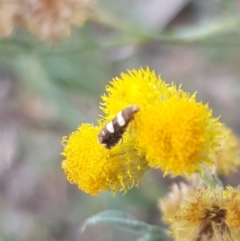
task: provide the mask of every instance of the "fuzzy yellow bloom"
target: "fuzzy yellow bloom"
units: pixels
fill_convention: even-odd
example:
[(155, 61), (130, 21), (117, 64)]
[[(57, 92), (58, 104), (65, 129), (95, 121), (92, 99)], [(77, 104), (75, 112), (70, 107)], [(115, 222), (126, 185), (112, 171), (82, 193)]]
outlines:
[(214, 162), (216, 165), (216, 173), (222, 175), (227, 175), (232, 172), (237, 171), (237, 170), (240, 165), (240, 144), (239, 140), (235, 134), (234, 135), (233, 131), (225, 126), (221, 126), (220, 129), (221, 133), (225, 138), (221, 139), (220, 146), (216, 148), (216, 152), (211, 155), (210, 157)]
[(150, 167), (159, 168), (163, 169), (166, 174), (170, 172), (174, 174), (191, 174), (198, 170), (201, 170), (201, 166), (212, 162), (209, 155), (219, 143), (218, 139), (220, 134), (218, 129), (219, 123), (217, 119), (212, 117), (212, 112), (208, 106), (196, 101), (196, 95), (190, 95), (174, 85), (167, 84), (150, 69), (148, 68), (138, 70), (128, 71), (128, 74), (122, 74), (120, 78), (113, 79), (110, 83), (111, 85), (106, 88), (108, 94), (102, 96), (103, 101), (102, 108), (105, 114), (103, 118), (105, 121), (109, 121), (122, 109), (132, 104), (139, 106), (140, 110), (134, 121), (134, 126), (130, 130), (136, 138), (132, 141), (131, 145), (140, 153), (146, 157)]
[(101, 108), (105, 114), (104, 119), (107, 121), (111, 120), (118, 112), (127, 107), (134, 104), (139, 105), (140, 109), (144, 109), (148, 106), (154, 105), (161, 100), (167, 99), (171, 94), (170, 90), (169, 85), (164, 82), (161, 78), (157, 76), (155, 72), (147, 68), (145, 71), (144, 69), (128, 71), (128, 73), (122, 73), (120, 78), (117, 77), (110, 81), (110, 85), (106, 86), (107, 93), (102, 96), (103, 103), (102, 101), (100, 109)]
[(171, 221), (171, 232), (174, 238), (179, 241), (203, 241), (207, 240), (216, 241), (235, 241), (239, 240), (240, 234), (240, 191), (229, 188), (224, 191), (220, 189), (212, 190), (208, 188), (196, 192), (192, 196), (185, 200), (185, 202), (177, 212), (175, 216)]
[(216, 137), (218, 137), (219, 133), (217, 128), (218, 124), (217, 119), (211, 118), (211, 110), (209, 110), (208, 106), (197, 102), (194, 95), (190, 97), (188, 94), (178, 95), (176, 94), (167, 100), (160, 102), (154, 106), (151, 106), (141, 113), (140, 126), (137, 132), (139, 147), (144, 150), (145, 154), (150, 166), (160, 168), (164, 170), (166, 174), (170, 172), (177, 174), (189, 174), (193, 173), (197, 170), (201, 170), (201, 166), (212, 161), (206, 154), (212, 152), (217, 143)]
[[(119, 189), (125, 192), (134, 186), (138, 186), (142, 176), (148, 168), (147, 162), (133, 149), (123, 141), (121, 146), (117, 146), (109, 150), (105, 148), (97, 142), (97, 137), (102, 127), (101, 126), (95, 127), (89, 124), (83, 124), (78, 130), (70, 135), (68, 139), (65, 136), (63, 143), (65, 146), (64, 152), (61, 154), (66, 158), (62, 163), (62, 167), (64, 170), (70, 183), (74, 183), (78, 185), (78, 187), (87, 193), (94, 195), (98, 195), (99, 191), (113, 191), (115, 194)], [(125, 140), (131, 137), (126, 136)]]

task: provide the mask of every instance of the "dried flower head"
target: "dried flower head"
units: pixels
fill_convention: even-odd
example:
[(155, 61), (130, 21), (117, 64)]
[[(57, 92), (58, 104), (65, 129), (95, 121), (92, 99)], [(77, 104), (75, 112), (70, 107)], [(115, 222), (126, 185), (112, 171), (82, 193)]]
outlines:
[(240, 144), (239, 140), (233, 132), (233, 131), (225, 126), (221, 126), (220, 129), (221, 133), (225, 138), (222, 139), (219, 146), (216, 148), (216, 152), (211, 155), (211, 157), (216, 165), (215, 172), (216, 170), (216, 174), (224, 175), (228, 175), (228, 174), (237, 170), (237, 169), (240, 165)]
[(140, 153), (145, 156), (150, 166), (156, 168), (162, 168), (166, 174), (170, 172), (176, 174), (192, 174), (197, 170), (201, 170), (202, 165), (211, 163), (212, 161), (209, 157), (209, 153), (213, 152), (217, 144), (218, 146), (220, 136), (218, 128), (220, 124), (217, 119), (212, 117), (212, 112), (208, 106), (196, 101), (196, 95), (190, 95), (174, 85), (167, 84), (150, 69), (144, 69), (128, 71), (128, 74), (122, 74), (120, 78), (116, 78), (111, 81), (109, 86), (106, 87), (107, 93), (103, 97), (102, 110), (105, 112), (104, 121), (109, 121), (121, 110), (132, 104), (139, 106), (140, 110), (137, 116), (134, 120), (135, 124), (131, 131), (136, 137), (131, 144)]
[(176, 213), (190, 196), (195, 192), (200, 189), (202, 189), (205, 185), (202, 180), (199, 176), (198, 174), (192, 174), (187, 181), (187, 183), (181, 182), (179, 184), (175, 183), (171, 186), (171, 190), (166, 197), (160, 198), (158, 204), (159, 209), (162, 214), (162, 221), (167, 224), (171, 223), (171, 222), (174, 217)]
[(71, 31), (71, 26), (80, 27), (82, 26), (89, 16), (90, 10), (90, 0), (10, 0), (3, 0), (0, 4), (0, 9), (1, 17), (0, 32), (4, 29), (3, 36), (7, 37), (11, 35), (13, 31), (15, 25), (19, 25), (36, 36), (41, 39), (48, 40), (54, 42), (62, 38), (70, 35)]
[(187, 198), (185, 202), (175, 215), (171, 222), (171, 232), (175, 239), (179, 241), (204, 241), (208, 240), (215, 241), (229, 241), (238, 240), (240, 236), (240, 211), (239, 207), (240, 203), (240, 191), (229, 188), (224, 191), (220, 189), (212, 190), (208, 188), (206, 189), (199, 190)]
[(18, 14), (20, 5), (17, 0), (8, 1), (6, 0), (1, 0), (0, 3), (0, 37), (10, 37), (13, 32), (16, 22), (16, 18)]

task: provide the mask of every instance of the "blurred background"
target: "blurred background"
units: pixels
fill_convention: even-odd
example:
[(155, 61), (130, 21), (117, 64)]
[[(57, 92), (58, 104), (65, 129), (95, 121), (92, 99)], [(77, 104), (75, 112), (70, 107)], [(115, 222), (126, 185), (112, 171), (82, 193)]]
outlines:
[[(24, 240), (39, 241), (70, 240), (93, 241), (112, 241), (135, 240), (140, 234), (126, 232), (102, 225), (87, 228), (81, 233), (81, 227), (87, 218), (105, 209), (116, 209), (126, 211), (140, 220), (153, 224), (160, 224), (160, 215), (157, 209), (158, 198), (165, 194), (173, 180), (168, 177), (162, 178), (162, 173), (158, 170), (148, 172), (139, 188), (132, 189), (125, 195), (119, 193), (114, 197), (109, 193), (102, 193), (97, 197), (90, 196), (67, 182), (66, 177), (61, 168), (62, 136), (67, 136), (83, 122), (95, 123), (100, 112), (99, 107), (100, 95), (104, 93), (105, 87), (108, 81), (129, 69), (144, 67), (148, 66), (156, 71), (168, 83), (174, 82), (178, 85), (182, 84), (183, 89), (191, 93), (198, 91), (198, 100), (210, 104), (214, 116), (221, 116), (221, 120), (234, 130), (236, 134), (240, 133), (240, 0), (141, 0), (126, 0), (118, 1), (100, 0), (92, 3), (92, 9), (97, 9), (95, 15), (80, 28), (73, 28), (70, 37), (62, 38), (55, 42), (40, 39), (16, 26), (11, 38), (0, 38), (0, 238), (5, 241)], [(227, 182), (232, 185), (239, 185), (239, 174), (236, 169), (236, 173), (228, 177)], [(0, 26), (6, 26), (6, 20), (1, 18)], [(6, 11), (0, 3), (0, 13)]]

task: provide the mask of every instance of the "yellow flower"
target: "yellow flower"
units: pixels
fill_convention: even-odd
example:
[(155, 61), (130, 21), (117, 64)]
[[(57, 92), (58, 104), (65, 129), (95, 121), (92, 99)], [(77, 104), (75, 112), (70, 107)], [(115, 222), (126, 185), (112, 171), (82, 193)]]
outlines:
[(213, 190), (211, 188), (200, 190), (193, 195), (188, 197), (182, 207), (177, 212), (175, 216), (171, 221), (171, 232), (175, 239), (179, 241), (203, 241), (207, 240), (216, 241), (222, 240), (223, 241), (230, 241), (239, 240), (240, 234), (240, 194), (239, 190), (233, 190), (231, 187), (224, 191), (219, 189)]
[[(121, 146), (117, 146), (109, 150), (103, 147), (103, 145), (99, 144), (97, 138), (102, 126), (95, 127), (88, 124), (83, 124), (78, 130), (70, 135), (68, 139), (65, 137), (63, 141), (65, 148), (62, 154), (66, 158), (62, 163), (62, 167), (64, 170), (70, 183), (74, 183), (78, 185), (78, 187), (84, 191), (93, 195), (98, 195), (99, 191), (113, 191), (114, 194), (118, 189), (125, 192), (129, 189), (135, 186), (138, 186), (142, 176), (148, 168), (147, 162), (133, 149), (123, 140), (122, 145)], [(131, 137), (126, 135), (125, 141), (126, 140)]]
[(196, 101), (195, 95), (190, 96), (184, 93), (182, 95), (179, 90), (179, 94), (177, 93), (165, 101), (160, 102), (154, 106), (150, 106), (140, 113), (139, 123), (137, 131), (139, 149), (143, 149), (150, 166), (153, 167), (162, 168), (165, 172), (165, 174), (171, 172), (175, 174), (189, 174), (193, 173), (197, 170), (201, 170), (201, 165), (209, 163), (212, 161), (207, 154), (212, 152), (217, 143), (217, 139), (219, 136), (217, 119), (211, 118), (212, 113), (208, 106)]
[(208, 106), (196, 101), (196, 95), (190, 95), (182, 90), (181, 88), (177, 89), (175, 85), (168, 85), (150, 69), (146, 67), (146, 70), (142, 69), (138, 70), (128, 71), (128, 74), (122, 74), (121, 79), (115, 78), (110, 82), (111, 86), (107, 86), (108, 95), (102, 96), (103, 101), (102, 108), (105, 114), (104, 120), (109, 121), (120, 111), (127, 106), (133, 104), (139, 106), (140, 110), (134, 119), (134, 124), (129, 131), (133, 133), (136, 138), (132, 141), (131, 145), (140, 153), (145, 156), (150, 166), (156, 168), (162, 168), (166, 174), (170, 172), (177, 174), (189, 174), (193, 173), (197, 170), (201, 170), (201, 166), (213, 162), (208, 156), (218, 144), (219, 132), (218, 128), (219, 124), (217, 119), (212, 117), (212, 112)]
[(166, 99), (170, 94), (169, 85), (162, 81), (160, 77), (157, 76), (155, 72), (147, 68), (145, 71), (144, 69), (128, 71), (128, 73), (122, 73), (120, 78), (117, 77), (110, 81), (110, 85), (106, 86), (106, 90), (108, 94), (101, 96), (103, 101), (100, 108), (102, 109), (105, 114), (104, 119), (109, 122), (117, 113), (125, 108), (134, 104), (138, 105), (141, 110), (145, 108), (150, 105), (154, 105), (161, 99)]
[(216, 173), (222, 175), (227, 175), (231, 172), (237, 171), (237, 169), (240, 165), (240, 143), (238, 139), (231, 129), (230, 129), (225, 126), (220, 127), (220, 131), (225, 138), (221, 140), (220, 145), (220, 146), (216, 148), (216, 153), (213, 153), (210, 157), (216, 164)]

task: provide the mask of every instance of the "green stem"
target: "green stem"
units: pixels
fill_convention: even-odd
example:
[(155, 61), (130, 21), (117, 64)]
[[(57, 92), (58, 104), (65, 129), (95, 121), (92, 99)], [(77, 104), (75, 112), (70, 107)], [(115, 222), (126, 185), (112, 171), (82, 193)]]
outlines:
[(150, 32), (143, 29), (137, 29), (134, 27), (124, 24), (120, 21), (113, 17), (108, 14), (98, 10), (95, 10), (94, 14), (92, 14), (92, 20), (96, 22), (100, 23), (111, 28), (131, 35), (135, 37), (135, 43), (142, 43), (148, 40), (152, 40), (159, 41), (162, 43), (167, 44), (190, 45), (194, 44), (227, 45), (240, 45), (240, 41), (236, 40), (231, 42), (230, 40), (225, 41), (218, 38), (213, 40), (214, 37), (218, 37), (221, 35), (229, 33), (230, 31), (237, 30), (240, 24), (238, 19), (233, 17), (229, 18), (221, 19), (217, 19), (207, 24), (200, 26), (192, 26), (183, 30), (181, 30), (170, 32), (163, 32), (164, 28), (157, 32), (154, 30)]
[(204, 171), (204, 176), (203, 178), (206, 184), (207, 183), (210, 187), (215, 188), (217, 186), (221, 187), (222, 189), (224, 186), (222, 182), (214, 172), (214, 174), (210, 173), (208, 169), (205, 168)]

